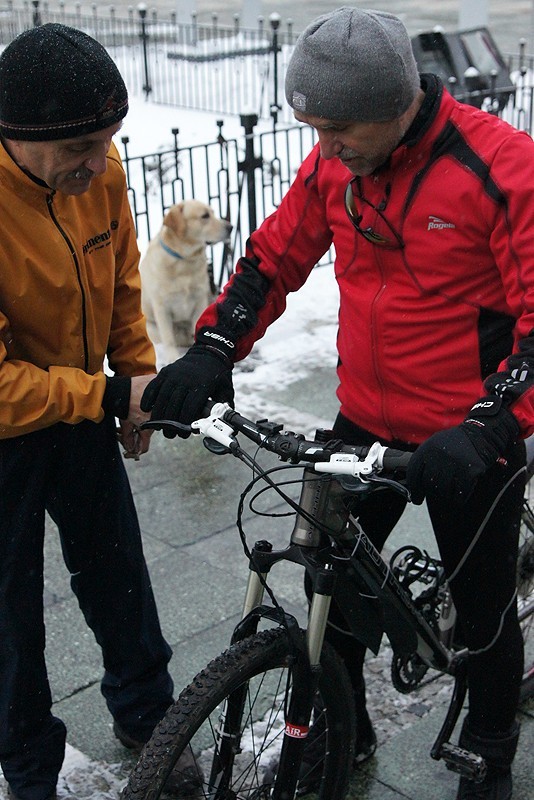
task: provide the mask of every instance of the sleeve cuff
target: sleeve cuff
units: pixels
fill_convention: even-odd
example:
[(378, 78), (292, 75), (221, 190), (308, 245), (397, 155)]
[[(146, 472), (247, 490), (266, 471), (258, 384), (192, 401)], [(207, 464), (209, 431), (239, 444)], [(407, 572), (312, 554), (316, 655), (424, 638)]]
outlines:
[(195, 339), (195, 343), (207, 347), (224, 355), (233, 364), (235, 360), (235, 355), (236, 345), (234, 341), (228, 334), (223, 334), (215, 329), (203, 328), (198, 331)]
[(129, 411), (131, 388), (131, 381), (130, 377), (118, 376), (108, 376), (106, 379), (106, 386), (102, 402), (102, 406), (106, 414), (111, 414), (120, 419), (127, 419)]

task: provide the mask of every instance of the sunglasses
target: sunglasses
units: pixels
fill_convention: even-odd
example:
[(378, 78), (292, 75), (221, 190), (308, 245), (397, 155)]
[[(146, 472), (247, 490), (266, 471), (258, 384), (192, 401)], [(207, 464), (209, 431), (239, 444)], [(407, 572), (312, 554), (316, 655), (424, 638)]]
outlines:
[[(356, 231), (368, 241), (375, 245), (388, 249), (403, 249), (405, 245), (401, 236), (394, 228), (384, 215), (381, 209), (373, 204), (364, 197), (361, 191), (361, 186), (358, 176), (350, 180), (345, 191), (345, 207), (348, 217)], [(357, 200), (361, 206), (368, 206), (376, 213), (385, 227), (384, 233), (379, 232), (370, 226), (366, 227), (362, 227), (361, 223), (364, 215), (358, 209), (356, 204)], [(354, 186), (358, 190), (355, 195)]]

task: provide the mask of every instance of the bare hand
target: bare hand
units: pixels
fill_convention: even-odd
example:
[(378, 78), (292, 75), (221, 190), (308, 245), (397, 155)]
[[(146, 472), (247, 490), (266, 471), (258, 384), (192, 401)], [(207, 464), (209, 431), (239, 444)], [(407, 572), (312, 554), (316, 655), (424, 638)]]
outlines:
[(138, 427), (144, 422), (150, 420), (150, 413), (142, 411), (140, 407), (141, 398), (147, 385), (154, 379), (155, 375), (150, 373), (150, 375), (136, 376), (131, 378), (131, 384), (130, 401), (128, 419), (134, 426)]
[(153, 432), (152, 430), (139, 430), (133, 423), (128, 420), (119, 421), (120, 426), (117, 432), (117, 437), (124, 450), (124, 457), (139, 460), (140, 456), (148, 451), (150, 443), (150, 438)]

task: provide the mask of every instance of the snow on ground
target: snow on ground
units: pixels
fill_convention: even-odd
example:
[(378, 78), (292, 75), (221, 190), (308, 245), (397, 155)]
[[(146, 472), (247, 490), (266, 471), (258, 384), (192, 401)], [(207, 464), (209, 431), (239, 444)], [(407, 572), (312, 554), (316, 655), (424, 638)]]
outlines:
[[(133, 156), (150, 154), (162, 147), (172, 144), (171, 128), (179, 128), (179, 144), (185, 147), (214, 141), (217, 133), (217, 120), (224, 119), (223, 130), (227, 138), (243, 135), (238, 117), (226, 117), (219, 113), (186, 110), (172, 106), (157, 105), (137, 97), (130, 97), (128, 114), (125, 119), (117, 140), (124, 136), (129, 136), (129, 153)], [(117, 142), (120, 150), (120, 142)]]

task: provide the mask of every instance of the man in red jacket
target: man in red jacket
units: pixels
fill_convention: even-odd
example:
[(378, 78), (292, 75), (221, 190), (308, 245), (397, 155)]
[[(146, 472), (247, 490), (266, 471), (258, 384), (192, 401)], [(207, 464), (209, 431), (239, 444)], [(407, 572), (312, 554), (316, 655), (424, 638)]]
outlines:
[[(398, 18), (382, 12), (343, 7), (314, 21), (299, 38), (286, 75), (286, 96), (297, 120), (315, 127), (319, 140), (278, 208), (248, 240), (246, 253), (217, 301), (199, 318), (195, 344), (182, 359), (164, 369), (145, 391), (141, 406), (156, 418), (173, 418), (187, 424), (201, 415), (205, 399), (232, 400), (232, 364), (243, 357), (284, 309), (287, 293), (298, 289), (333, 242), (336, 253), (335, 272), (340, 292), (338, 366), (340, 412), (334, 424), (335, 435), (351, 444), (369, 444), (376, 440), (415, 451), (407, 478), (413, 502), (427, 504), (469, 652), (469, 711), (460, 736), (460, 745), (485, 757), (489, 771), (482, 785), (461, 777), (457, 800), (509, 800), (512, 790), (511, 766), (518, 740), (516, 714), (523, 656), (515, 603), (515, 566), (525, 458), (523, 440), (534, 428), (534, 145), (530, 137), (491, 115), (453, 100), (436, 75), (419, 75), (406, 30)], [(364, 648), (336, 625), (326, 634), (344, 658), (352, 680), (359, 724), (356, 761), (372, 756), (377, 742), (366, 710), (362, 670)], [(378, 508), (368, 508), (359, 520), (380, 549), (405, 507), (398, 495), (383, 493)]]

